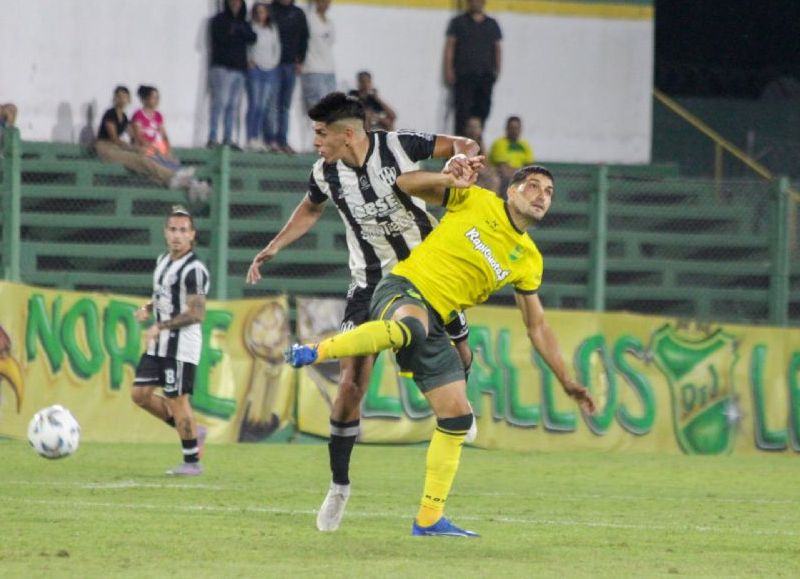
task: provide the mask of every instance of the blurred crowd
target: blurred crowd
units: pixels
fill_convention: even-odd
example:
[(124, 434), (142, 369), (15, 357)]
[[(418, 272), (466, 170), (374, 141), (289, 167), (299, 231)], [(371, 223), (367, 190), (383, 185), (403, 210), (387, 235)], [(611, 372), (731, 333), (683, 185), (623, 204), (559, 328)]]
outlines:
[[(220, 0), (220, 11), (210, 18), (208, 87), (210, 96), (207, 148), (228, 145), (231, 149), (294, 154), (288, 142), (291, 103), (296, 84), (301, 92), (301, 102), (306, 111), (327, 94), (348, 85), (337, 80), (334, 56), (335, 26), (329, 15), (332, 0), (313, 0), (303, 9), (292, 0), (255, 0), (249, 8), (244, 0)], [(534, 161), (532, 147), (522, 136), (522, 120), (516, 116), (508, 117), (505, 134), (484, 148), (483, 128), (491, 111), (493, 89), (502, 68), (501, 31), (496, 20), (484, 12), (485, 0), (464, 0), (465, 10), (450, 20), (445, 34), (443, 79), (451, 89), (450, 105), (454, 134), (471, 137), (478, 142), (489, 160), (480, 183), (498, 191), (516, 168)], [(129, 119), (126, 112), (131, 100), (130, 90), (124, 86), (114, 88), (111, 107), (103, 114), (93, 147), (99, 158), (120, 164), (164, 186), (187, 191), (190, 200), (205, 200), (210, 193), (209, 184), (194, 177), (194, 168), (182, 166), (172, 151), (164, 118), (158, 109), (160, 94), (156, 87), (143, 85), (136, 90), (140, 105)], [(371, 71), (359, 71), (350, 95), (362, 101), (367, 112), (368, 130), (394, 130), (398, 113), (374, 85)], [(0, 104), (0, 137), (5, 126), (13, 126), (18, 112), (15, 104)], [(238, 127), (244, 99), (245, 103), (244, 127)]]

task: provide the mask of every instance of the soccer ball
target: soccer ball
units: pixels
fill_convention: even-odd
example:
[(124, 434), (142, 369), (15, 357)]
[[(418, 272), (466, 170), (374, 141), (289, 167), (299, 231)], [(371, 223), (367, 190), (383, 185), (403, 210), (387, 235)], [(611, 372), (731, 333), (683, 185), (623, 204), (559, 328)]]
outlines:
[(80, 437), (80, 427), (77, 421), (67, 409), (60, 405), (54, 405), (38, 411), (32, 418), (28, 428), (28, 439), (32, 447), (40, 456), (50, 459), (62, 458), (71, 455), (78, 449)]

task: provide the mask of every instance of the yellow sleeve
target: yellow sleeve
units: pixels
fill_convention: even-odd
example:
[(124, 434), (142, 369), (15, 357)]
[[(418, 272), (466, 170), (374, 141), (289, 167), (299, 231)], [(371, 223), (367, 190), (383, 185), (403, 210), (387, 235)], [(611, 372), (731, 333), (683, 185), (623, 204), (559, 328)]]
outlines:
[(496, 139), (492, 145), (490, 150), (489, 159), (490, 164), (496, 165), (501, 164), (506, 162), (505, 154), (504, 156), (503, 152), (502, 139)]
[(524, 294), (536, 294), (541, 285), (542, 277), (542, 268), (532, 263), (525, 271), (520, 280), (514, 284), (514, 288), (517, 293)]
[(486, 196), (488, 194), (493, 198), (497, 197), (494, 193), (490, 191), (474, 185), (464, 189), (457, 189), (451, 188), (446, 190), (443, 205), (448, 211), (454, 212), (464, 210), (473, 204), (475, 200)]

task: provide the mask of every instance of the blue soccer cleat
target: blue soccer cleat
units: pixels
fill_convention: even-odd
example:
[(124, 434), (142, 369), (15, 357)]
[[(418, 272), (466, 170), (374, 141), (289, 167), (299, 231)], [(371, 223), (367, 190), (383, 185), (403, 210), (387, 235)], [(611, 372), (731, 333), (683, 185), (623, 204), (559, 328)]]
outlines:
[(412, 536), (447, 536), (470, 537), (480, 537), (478, 533), (460, 528), (451, 523), (448, 519), (443, 516), (433, 525), (426, 527), (419, 526), (415, 519), (412, 526)]
[(317, 359), (318, 354), (316, 345), (311, 345), (295, 344), (284, 352), (285, 361), (294, 368), (298, 368), (312, 364)]

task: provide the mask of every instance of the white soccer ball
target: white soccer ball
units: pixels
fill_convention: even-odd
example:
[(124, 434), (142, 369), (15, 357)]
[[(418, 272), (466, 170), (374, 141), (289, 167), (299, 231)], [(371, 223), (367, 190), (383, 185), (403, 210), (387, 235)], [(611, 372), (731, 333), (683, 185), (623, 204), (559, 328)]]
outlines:
[(28, 429), (28, 439), (32, 447), (40, 456), (50, 459), (62, 458), (71, 455), (78, 449), (80, 437), (80, 427), (77, 421), (67, 409), (60, 405), (54, 405), (38, 411), (30, 421)]

